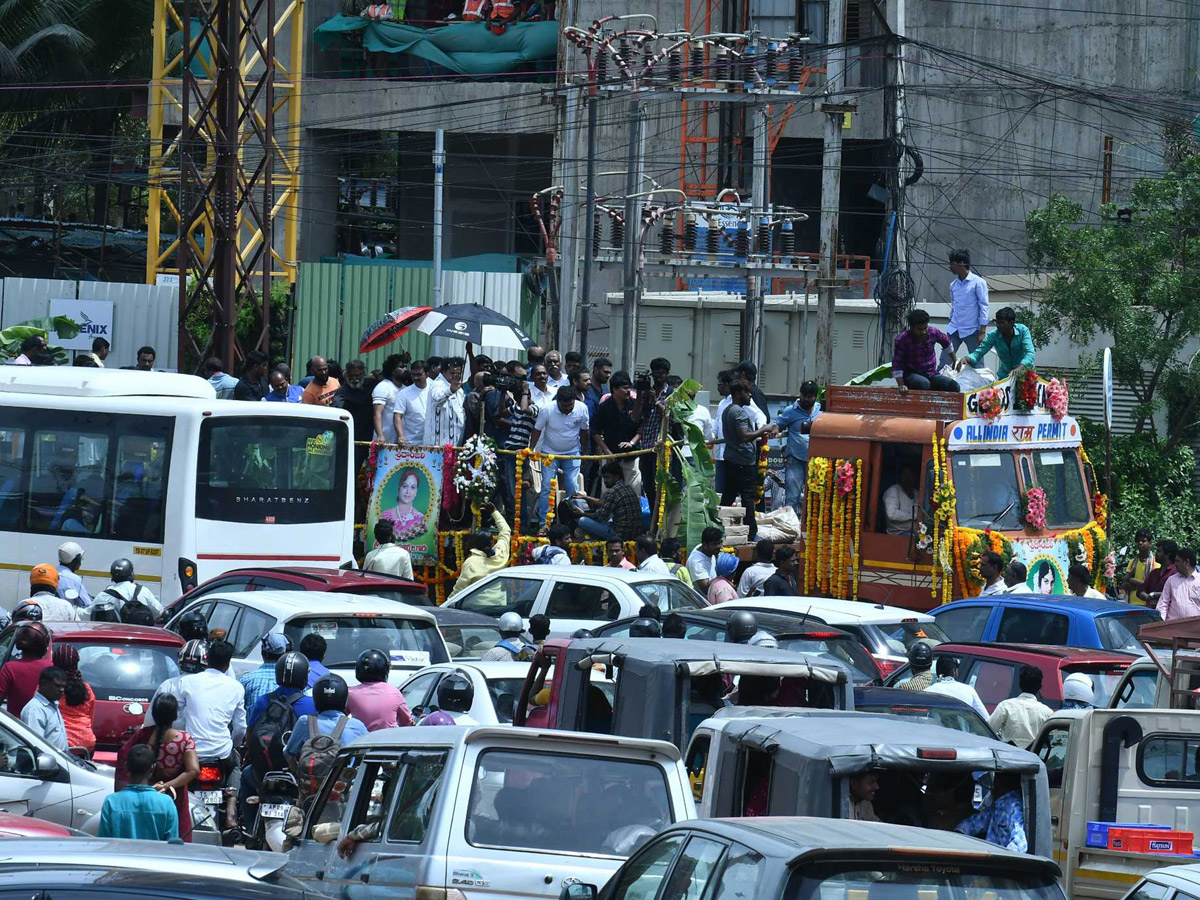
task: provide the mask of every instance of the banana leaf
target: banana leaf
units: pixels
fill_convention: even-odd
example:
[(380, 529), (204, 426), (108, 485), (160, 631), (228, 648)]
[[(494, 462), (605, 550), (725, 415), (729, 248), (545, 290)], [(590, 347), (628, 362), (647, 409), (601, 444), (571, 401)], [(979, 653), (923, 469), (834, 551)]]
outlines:
[(892, 365), (888, 363), (865, 372), (849, 380), (846, 385), (855, 386), (863, 386), (881, 383), (892, 380)]
[(702, 530), (717, 523), (718, 496), (711, 486), (715, 471), (713, 460), (701, 429), (689, 420), (696, 407), (694, 395), (702, 387), (696, 380), (689, 379), (673, 392), (666, 401), (667, 409), (672, 421), (681, 427), (685, 440), (691, 451), (691, 458), (685, 457), (680, 444), (673, 444), (673, 451), (682, 475), (682, 483), (670, 475), (670, 466), (656, 473), (656, 480), (666, 493), (667, 503), (681, 503), (680, 538), (688, 548), (699, 544)]
[[(32, 319), (9, 327), (0, 331), (0, 352), (5, 358), (12, 359), (20, 355), (21, 344), (30, 337), (38, 335), (49, 339), (50, 333), (55, 333), (60, 339), (71, 339), (78, 335), (82, 326), (65, 316)], [(69, 363), (69, 355), (64, 348), (51, 345), (47, 351), (53, 358), (56, 365), (65, 365)]]

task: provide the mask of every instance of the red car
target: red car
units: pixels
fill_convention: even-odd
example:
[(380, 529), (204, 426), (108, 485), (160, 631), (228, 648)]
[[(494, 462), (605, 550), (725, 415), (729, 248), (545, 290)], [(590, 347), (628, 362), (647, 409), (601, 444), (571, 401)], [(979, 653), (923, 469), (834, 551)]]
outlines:
[[(97, 739), (94, 760), (112, 764), (128, 734), (143, 725), (153, 695), (165, 679), (179, 675), (177, 655), (184, 642), (177, 634), (162, 628), (102, 622), (46, 622), (54, 644), (69, 643), (77, 648), (80, 658), (80, 670), (84, 679), (91, 687), (96, 699), (93, 717), (93, 730)], [(5, 662), (11, 657), (16, 628), (10, 627), (0, 634), (0, 651)]]
[(334, 591), (368, 595), (395, 600), (415, 606), (431, 606), (425, 586), (421, 583), (381, 573), (356, 570), (313, 567), (249, 567), (227, 571), (193, 588), (165, 609), (161, 621), (168, 621), (182, 605), (216, 590), (230, 591), (279, 590), (327, 592)]
[(0, 838), (54, 838), (78, 836), (88, 837), (84, 833), (71, 828), (41, 819), (4, 812), (0, 812)]
[[(1105, 650), (1026, 644), (984, 643), (944, 643), (933, 647), (935, 671), (937, 658), (954, 655), (959, 661), (958, 680), (973, 686), (990, 713), (1000, 701), (1019, 695), (1018, 677), (1021, 668), (1026, 665), (1037, 667), (1043, 672), (1043, 686), (1039, 697), (1048, 707), (1059, 709), (1063, 701), (1062, 682), (1066, 676), (1075, 672), (1083, 672), (1091, 677), (1094, 686), (1095, 706), (1106, 707), (1109, 695), (1124, 671), (1132, 661), (1138, 658), (1136, 654)], [(911, 666), (906, 664), (887, 679), (886, 686), (894, 687), (912, 677)]]

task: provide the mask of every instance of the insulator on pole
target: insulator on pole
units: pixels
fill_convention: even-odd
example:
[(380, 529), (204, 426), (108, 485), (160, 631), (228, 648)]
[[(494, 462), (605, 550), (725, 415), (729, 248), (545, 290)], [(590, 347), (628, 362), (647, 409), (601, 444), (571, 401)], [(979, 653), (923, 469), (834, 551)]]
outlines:
[(674, 255), (675, 251), (676, 230), (672, 218), (669, 217), (664, 220), (660, 234), (660, 249), (663, 256), (670, 257)]
[(704, 48), (702, 44), (697, 43), (692, 45), (690, 50), (689, 71), (689, 79), (694, 83), (700, 83), (704, 81)]
[(803, 64), (803, 58), (800, 47), (794, 44), (789, 47), (787, 65), (787, 80), (791, 85), (791, 89), (796, 90), (802, 78)]
[(707, 253), (714, 255), (718, 254), (720, 246), (721, 229), (718, 220), (714, 215), (708, 218), (706, 242), (707, 242)]
[(596, 80), (599, 85), (603, 85), (606, 81), (608, 69), (608, 53), (606, 49), (600, 47), (596, 61)]
[(597, 257), (601, 251), (602, 241), (601, 216), (600, 210), (594, 210), (592, 228), (592, 252), (593, 258)]
[(694, 215), (685, 212), (684, 233), (684, 248), (686, 252), (693, 253), (697, 250), (698, 229)]
[(757, 251), (760, 255), (769, 256), (771, 243), (770, 234), (770, 219), (766, 216), (762, 216), (759, 220), (757, 231)]
[(784, 259), (789, 260), (795, 256), (795, 235), (792, 220), (785, 219), (781, 227), (781, 254)]
[(680, 83), (682, 80), (682, 52), (678, 47), (669, 52), (667, 62), (668, 80), (672, 83)]
[(625, 224), (623, 220), (620, 216), (613, 216), (611, 220), (610, 237), (610, 245), (612, 249), (619, 250), (623, 248), (625, 228)]
[(773, 86), (777, 84), (779, 71), (779, 44), (772, 42), (767, 44), (765, 56), (765, 81), (768, 86)]
[(735, 242), (735, 255), (740, 259), (745, 259), (749, 256), (750, 246), (750, 241), (749, 224), (745, 218), (739, 219)]
[(756, 76), (758, 63), (757, 49), (754, 44), (747, 45), (741, 58), (741, 78), (743, 85), (746, 90), (751, 90), (756, 86), (757, 80)]

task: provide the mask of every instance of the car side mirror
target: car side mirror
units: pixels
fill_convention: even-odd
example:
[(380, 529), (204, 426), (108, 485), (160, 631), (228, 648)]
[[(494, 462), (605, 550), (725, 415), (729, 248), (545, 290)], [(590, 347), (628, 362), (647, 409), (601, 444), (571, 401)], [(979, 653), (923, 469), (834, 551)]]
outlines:
[(60, 768), (58, 761), (50, 754), (46, 753), (39, 753), (36, 762), (37, 773), (41, 776), (48, 778), (54, 776), (59, 772)]
[(559, 896), (559, 900), (596, 900), (597, 894), (597, 886), (593, 884), (589, 884), (576, 881), (563, 886)]

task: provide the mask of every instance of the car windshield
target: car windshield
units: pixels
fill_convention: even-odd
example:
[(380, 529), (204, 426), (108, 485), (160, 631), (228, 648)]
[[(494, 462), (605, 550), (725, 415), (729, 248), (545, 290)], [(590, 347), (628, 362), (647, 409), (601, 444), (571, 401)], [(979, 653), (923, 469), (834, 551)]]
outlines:
[(1093, 681), (1093, 705), (1102, 708), (1108, 706), (1109, 699), (1123, 675), (1126, 666), (1071, 665), (1063, 668), (1061, 676), (1065, 679), (1070, 673), (1081, 672), (1085, 674)]
[(408, 604), (413, 606), (428, 607), (433, 606), (426, 593), (419, 591), (395, 589), (378, 586), (366, 586), (348, 589), (339, 585), (339, 591), (374, 597)]
[(449, 661), (435, 626), (428, 622), (378, 614), (356, 614), (300, 617), (288, 622), (283, 629), (295, 648), (306, 634), (315, 633), (326, 639), (327, 648), (324, 664), (328, 667), (354, 667), (360, 654), (368, 649), (379, 649), (389, 656), (393, 664), (416, 665), (420, 666)]
[(860, 703), (855, 702), (855, 710), (865, 712), (909, 716), (928, 720), (933, 724), (993, 739), (995, 735), (980, 716), (974, 710), (948, 707), (926, 706), (920, 702), (920, 692), (913, 692), (914, 703), (901, 705)]
[(468, 840), (473, 846), (625, 858), (672, 820), (672, 808), (665, 773), (659, 765), (610, 757), (556, 754), (541, 752), (489, 750), (481, 753), (476, 767), (466, 816)]
[(515, 705), (524, 684), (524, 679), (500, 678), (487, 680), (487, 685), (499, 722), (503, 724), (512, 724)]
[(636, 583), (631, 584), (634, 591), (644, 602), (654, 605), (664, 614), (681, 609), (698, 609), (706, 607), (707, 603), (699, 594), (677, 579)]
[(805, 653), (840, 662), (850, 670), (853, 680), (857, 684), (865, 684), (880, 681), (881, 677), (878, 666), (863, 646), (855, 639), (839, 634), (831, 634), (824, 636), (820, 633), (809, 633), (794, 636), (784, 635), (776, 637), (779, 647), (786, 650)]
[(456, 659), (478, 659), (488, 650), (494, 647), (501, 637), (498, 626), (485, 623), (472, 623), (464, 625), (453, 624), (449, 625), (444, 624), (439, 627), (446, 644), (449, 657)]
[(1101, 644), (1104, 649), (1141, 653), (1143, 649), (1137, 639), (1137, 631), (1141, 626), (1161, 620), (1159, 616), (1151, 610), (1144, 609), (1100, 616), (1095, 620)]
[(785, 900), (844, 900), (848, 898), (868, 898), (872, 900), (909, 900), (915, 896), (925, 900), (1063, 900), (1063, 893), (1053, 876), (1043, 870), (1022, 875), (1019, 867), (1010, 865), (1003, 871), (969, 862), (958, 863), (951, 857), (925, 862), (906, 856), (901, 859), (872, 860), (869, 866), (857, 861), (806, 866), (796, 869), (785, 893)]
[(953, 453), (950, 460), (953, 482), (956, 494), (956, 509), (959, 526), (980, 529), (991, 527), (997, 529), (1017, 529), (1021, 527), (1020, 492), (1013, 455), (1007, 452), (970, 451)]
[(79, 652), (79, 666), (83, 679), (91, 688), (98, 701), (148, 702), (162, 682), (179, 674), (176, 659), (178, 648), (173, 646), (136, 645), (105, 642), (88, 643), (72, 642)]
[(863, 626), (864, 633), (875, 629), (893, 652), (906, 656), (909, 649), (916, 641), (923, 641), (933, 646), (951, 640), (934, 621), (920, 621), (914, 618), (891, 624), (870, 623)]

